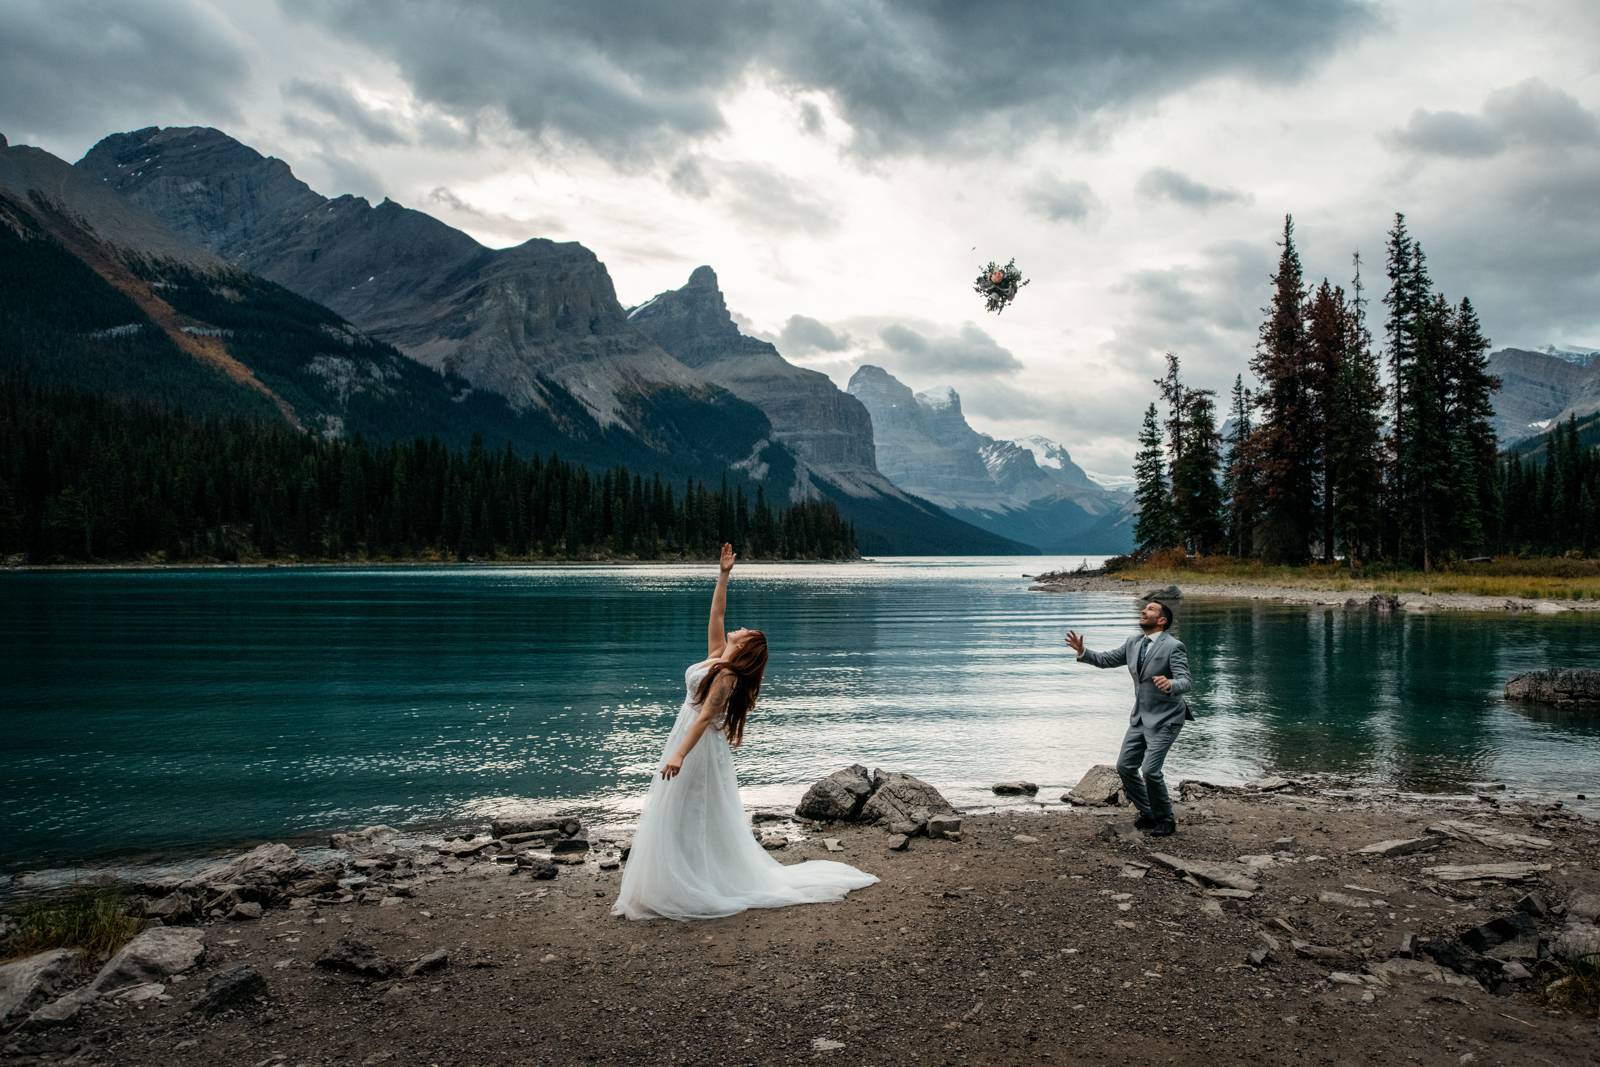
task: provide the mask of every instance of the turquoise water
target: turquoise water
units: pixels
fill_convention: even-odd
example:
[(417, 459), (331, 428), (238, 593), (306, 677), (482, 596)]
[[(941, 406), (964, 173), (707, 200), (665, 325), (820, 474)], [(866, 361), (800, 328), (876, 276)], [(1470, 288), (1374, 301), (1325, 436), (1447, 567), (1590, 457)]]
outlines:
[[(182, 853), (371, 822), (467, 823), (512, 808), (545, 803), (620, 822), (635, 814), (682, 695), (683, 667), (702, 658), (712, 568), (585, 566), (552, 568), (452, 567), (230, 569), (0, 574), (0, 871)], [(1024, 575), (1080, 561), (1036, 558), (883, 561), (850, 565), (741, 565), (735, 575), (727, 622), (766, 629), (773, 651), (766, 688), (736, 760), (749, 804), (791, 804), (811, 780), (850, 761), (911, 771), (938, 785), (959, 805), (983, 802), (991, 781), (1022, 776), (1044, 784), (1051, 799), (1092, 764), (1113, 759), (1131, 698), (1127, 673), (1076, 665), (1060, 638), (1072, 626), (1103, 648), (1132, 632), (1137, 603), (1124, 594), (1030, 594)], [(1234, 780), (1266, 773), (1339, 772), (1373, 785), (1452, 792), (1492, 778), (1529, 793), (1600, 795), (1600, 720), (1542, 719), (1508, 707), (1498, 695), (1508, 676), (1540, 666), (1600, 663), (1600, 627), (1592, 616), (1369, 616), (1261, 603), (1181, 603), (1175, 631), (1189, 645), (1200, 721), (1185, 728), (1168, 763), (1171, 776)]]

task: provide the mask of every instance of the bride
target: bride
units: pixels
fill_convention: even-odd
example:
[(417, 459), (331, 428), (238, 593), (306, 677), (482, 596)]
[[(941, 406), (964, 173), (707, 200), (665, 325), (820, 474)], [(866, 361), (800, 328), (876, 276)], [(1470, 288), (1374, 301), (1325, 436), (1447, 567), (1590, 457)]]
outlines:
[(842, 863), (818, 859), (787, 866), (776, 861), (754, 838), (740, 801), (731, 750), (742, 742), (747, 716), (756, 703), (767, 659), (766, 638), (760, 630), (740, 629), (724, 634), (725, 591), (736, 557), (730, 545), (724, 544), (709, 618), (708, 658), (686, 669), (687, 695), (667, 742), (659, 775), (653, 780), (612, 913), (634, 919), (661, 917), (684, 920), (723, 917), (751, 908), (841, 900), (848, 892), (877, 882), (878, 878)]

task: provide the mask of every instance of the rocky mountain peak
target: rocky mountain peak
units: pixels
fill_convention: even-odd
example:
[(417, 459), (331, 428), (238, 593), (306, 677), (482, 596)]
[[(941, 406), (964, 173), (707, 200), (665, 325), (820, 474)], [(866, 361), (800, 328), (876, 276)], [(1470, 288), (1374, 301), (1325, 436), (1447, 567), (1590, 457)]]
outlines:
[(716, 360), (737, 354), (777, 356), (776, 349), (768, 343), (741, 335), (728, 309), (713, 269), (707, 265), (694, 269), (685, 287), (661, 293), (628, 311), (627, 316), (632, 323), (686, 365), (699, 369)]

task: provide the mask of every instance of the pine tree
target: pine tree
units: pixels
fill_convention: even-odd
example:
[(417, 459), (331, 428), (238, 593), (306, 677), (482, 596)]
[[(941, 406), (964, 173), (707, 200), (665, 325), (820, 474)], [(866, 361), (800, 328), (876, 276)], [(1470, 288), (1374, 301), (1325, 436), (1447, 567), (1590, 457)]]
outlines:
[(1180, 448), (1172, 464), (1172, 492), (1180, 542), (1197, 554), (1209, 554), (1224, 550), (1226, 544), (1222, 495), (1217, 476), (1220, 465), (1220, 441), (1215, 424), (1214, 394), (1211, 390), (1184, 389), (1181, 404), (1184, 433)]
[(1252, 458), (1252, 399), (1250, 391), (1243, 386), (1242, 375), (1237, 375), (1231, 395), (1230, 420), (1233, 425), (1227, 440), (1228, 454), (1224, 478), (1224, 495), (1226, 499), (1228, 550), (1232, 555), (1242, 558), (1254, 554), (1254, 534), (1257, 523), (1257, 510), (1255, 476)]
[(1451, 360), (1443, 375), (1446, 398), (1445, 420), (1449, 431), (1451, 466), (1448, 482), (1453, 506), (1452, 540), (1456, 549), (1467, 556), (1482, 553), (1492, 534), (1494, 519), (1496, 436), (1492, 425), (1493, 411), (1492, 395), (1500, 383), (1488, 371), (1489, 340), (1484, 336), (1470, 299), (1463, 298), (1452, 317), (1450, 342), (1446, 349)]
[(1355, 268), (1351, 296), (1344, 313), (1343, 355), (1334, 386), (1328, 426), (1329, 490), (1333, 500), (1333, 536), (1351, 566), (1379, 552), (1378, 500), (1383, 458), (1381, 437), (1384, 396), (1379, 365), (1372, 349), (1371, 333), (1366, 327), (1359, 252), (1353, 258)]
[(1269, 562), (1296, 564), (1307, 559), (1315, 501), (1315, 442), (1305, 431), (1312, 418), (1306, 330), (1304, 318), (1305, 294), (1301, 264), (1294, 242), (1292, 217), (1286, 215), (1279, 264), (1273, 279), (1274, 290), (1251, 367), (1262, 385), (1255, 398), (1262, 417), (1256, 432), (1261, 512), (1259, 536), (1264, 558)]
[(1163, 445), (1163, 436), (1156, 406), (1153, 402), (1147, 409), (1139, 437), (1140, 449), (1136, 456), (1134, 466), (1136, 481), (1135, 497), (1139, 512), (1134, 533), (1136, 543), (1143, 549), (1156, 550), (1174, 546), (1177, 542), (1172, 511), (1172, 499), (1167, 479)]

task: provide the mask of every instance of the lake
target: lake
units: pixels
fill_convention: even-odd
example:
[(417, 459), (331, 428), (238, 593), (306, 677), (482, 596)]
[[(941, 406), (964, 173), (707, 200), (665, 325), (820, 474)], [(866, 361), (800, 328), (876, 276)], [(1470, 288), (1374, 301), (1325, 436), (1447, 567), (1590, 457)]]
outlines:
[[(373, 823), (477, 824), (496, 813), (542, 804), (621, 824), (635, 817), (683, 693), (683, 668), (701, 658), (714, 565), (499, 567), (469, 565), (0, 573), (0, 871), (140, 860)], [(1023, 574), (1078, 565), (1079, 558), (888, 559), (844, 565), (740, 564), (734, 575), (727, 623), (765, 629), (773, 650), (765, 688), (736, 761), (749, 805), (792, 805), (812, 780), (849, 762), (909, 771), (934, 783), (958, 806), (994, 803), (987, 786), (1008, 777), (1036, 780), (1051, 801), (1092, 764), (1113, 761), (1132, 699), (1127, 672), (1077, 665), (1061, 639), (1070, 626), (1104, 649), (1133, 632), (1138, 603), (1130, 593), (1029, 593)], [(1264, 603), (1180, 601), (1174, 631), (1190, 648), (1198, 722), (1186, 726), (1168, 762), (1169, 779), (1241, 780), (1267, 773), (1335, 773), (1376, 787), (1455, 793), (1492, 779), (1581, 808), (1573, 794), (1600, 795), (1600, 721), (1538, 716), (1504, 704), (1504, 681), (1524, 669), (1600, 661), (1600, 630), (1592, 616), (1374, 615)]]

